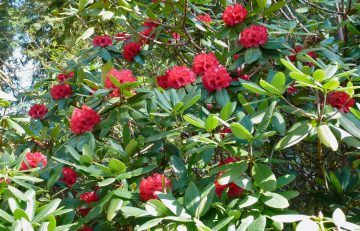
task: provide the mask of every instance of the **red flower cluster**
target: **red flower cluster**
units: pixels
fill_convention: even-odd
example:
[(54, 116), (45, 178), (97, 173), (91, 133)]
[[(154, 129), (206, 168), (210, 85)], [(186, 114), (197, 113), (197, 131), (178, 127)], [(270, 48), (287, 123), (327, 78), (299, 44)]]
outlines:
[(66, 80), (67, 79), (74, 77), (74, 72), (72, 71), (70, 72), (66, 74), (67, 73), (62, 73), (57, 76), (57, 80), (60, 82), (62, 82)]
[(201, 53), (197, 55), (196, 55), (193, 62), (192, 69), (197, 75), (203, 75), (207, 69), (214, 67), (221, 65), (220, 64), (216, 57), (213, 53), (205, 54), (207, 53)]
[(119, 41), (123, 41), (128, 40), (132, 38), (132, 35), (130, 35), (125, 32), (119, 32), (121, 33), (117, 33), (115, 37), (116, 40)]
[(227, 26), (233, 26), (239, 23), (243, 22), (247, 15), (247, 11), (243, 6), (239, 4), (236, 4), (232, 6), (228, 6), (225, 10), (222, 17), (224, 22)]
[(266, 43), (268, 38), (268, 34), (266, 29), (267, 28), (263, 26), (253, 25), (248, 28), (246, 28), (241, 32), (240, 39), (239, 41), (242, 46), (246, 48), (255, 47), (257, 47)]
[(139, 44), (144, 45), (144, 44), (148, 44), (151, 40), (155, 38), (155, 33), (153, 33), (153, 32), (155, 28), (156, 27), (149, 27), (142, 31), (138, 37)]
[(220, 90), (229, 86), (232, 80), (229, 73), (227, 71), (224, 67), (220, 66), (216, 66), (209, 69), (205, 71), (204, 75), (202, 77), (202, 81), (204, 86), (209, 92), (217, 90)]
[(212, 21), (212, 20), (209, 14), (204, 14), (206, 15), (198, 15), (197, 18), (198, 20), (203, 22), (206, 23), (211, 23)]
[(291, 85), (287, 88), (287, 91), (288, 95), (292, 95), (296, 93), (297, 91), (297, 89), (295, 85), (293, 84)]
[(58, 85), (54, 85), (50, 90), (50, 93), (53, 99), (56, 100), (67, 98), (69, 98), (70, 97), (72, 93), (72, 89), (70, 85), (66, 84), (56, 84)]
[[(294, 62), (297, 61), (296, 55), (303, 50), (303, 49), (301, 45), (297, 45), (297, 47), (296, 45), (293, 51), (293, 55), (288, 56), (290, 61)], [(318, 55), (317, 54), (316, 52), (312, 51), (311, 51), (307, 53), (311, 58), (316, 59)], [(314, 64), (310, 63), (308, 63), (306, 64), (311, 66)]]
[(157, 77), (157, 81), (160, 87), (165, 88), (163, 89), (173, 88), (178, 89), (187, 85), (191, 84), (196, 81), (196, 76), (194, 72), (189, 69), (185, 66), (175, 66), (169, 70), (166, 71), (165, 75)]
[(112, 38), (110, 36), (106, 35), (98, 35), (94, 37), (92, 43), (94, 47), (99, 46), (104, 47), (111, 46), (112, 44)]
[(162, 174), (161, 174), (156, 173), (151, 176), (142, 179), (140, 183), (139, 192), (140, 190), (140, 196), (141, 200), (145, 202), (151, 199), (158, 199), (157, 195), (155, 195), (155, 191), (159, 191), (163, 192), (165, 188), (166, 190), (170, 190), (172, 187), (170, 180)]
[(139, 43), (135, 42), (130, 42), (124, 45), (123, 54), (124, 59), (125, 59), (130, 62), (132, 62), (134, 61), (134, 57), (141, 51), (141, 47)]
[(143, 24), (145, 28), (146, 27), (152, 28), (154, 27), (158, 27), (160, 25), (159, 21), (154, 21), (153, 19), (149, 18), (145, 20)]
[(113, 97), (117, 97), (120, 95), (119, 90), (112, 82), (110, 78), (110, 76), (112, 76), (116, 78), (121, 84), (129, 82), (136, 82), (136, 78), (133, 75), (131, 70), (125, 70), (119, 71), (113, 68), (107, 75), (107, 77), (105, 81), (105, 84), (106, 88), (110, 88), (115, 90), (108, 96)]
[[(218, 179), (220, 178), (223, 173), (224, 172), (220, 172), (215, 180), (215, 192), (219, 198), (221, 196), (224, 190), (229, 189), (227, 195), (230, 197), (235, 197), (239, 196), (243, 193), (244, 189), (239, 187), (233, 182), (230, 183), (225, 185), (221, 185), (218, 183)], [(237, 159), (231, 157), (227, 157), (221, 164), (220, 162), (220, 165), (227, 164), (238, 161)]]
[[(87, 192), (80, 195), (80, 200), (81, 200), (87, 203), (91, 203), (96, 202), (100, 199), (97, 195), (95, 191), (91, 191), (93, 192)], [(80, 208), (78, 209), (81, 216), (84, 217), (88, 214), (91, 209), (92, 208)]]
[(92, 131), (95, 126), (100, 122), (100, 117), (97, 113), (96, 111), (85, 105), (83, 105), (81, 109), (77, 108), (75, 108), (71, 117), (70, 122), (70, 127), (71, 131), (75, 134), (82, 134), (89, 131)]
[(77, 230), (80, 231), (92, 231), (94, 230), (90, 227), (86, 225), (85, 225), (80, 229)]
[(345, 113), (349, 112), (349, 108), (354, 106), (356, 102), (355, 99), (351, 99), (349, 95), (345, 92), (332, 92), (328, 95), (328, 99), (327, 103), (333, 107), (337, 108), (340, 112), (345, 112)]
[(176, 41), (179, 41), (181, 39), (181, 35), (175, 32), (174, 33), (173, 31), (172, 36)]
[(28, 113), (31, 118), (36, 119), (41, 119), (47, 114), (48, 110), (46, 106), (41, 104), (34, 104), (30, 109)]
[(62, 172), (63, 177), (59, 180), (62, 181), (69, 187), (73, 187), (71, 186), (76, 183), (77, 174), (72, 168), (68, 167), (63, 167)]
[(30, 168), (35, 168), (41, 165), (41, 168), (44, 168), (47, 164), (47, 157), (40, 152), (35, 152), (33, 153), (29, 152), (25, 155), (25, 159), (26, 161), (21, 162), (21, 166), (19, 169), (20, 171), (24, 170), (28, 170), (30, 166)]

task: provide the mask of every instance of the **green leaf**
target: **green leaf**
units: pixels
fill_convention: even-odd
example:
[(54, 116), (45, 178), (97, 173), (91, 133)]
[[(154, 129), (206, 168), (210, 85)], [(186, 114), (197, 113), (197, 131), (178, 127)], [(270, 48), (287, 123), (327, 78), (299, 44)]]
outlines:
[(258, 60), (262, 55), (262, 53), (259, 47), (254, 47), (256, 48), (250, 48), (246, 49), (245, 54), (245, 62), (246, 64), (250, 64)]
[(59, 205), (61, 201), (61, 199), (57, 199), (59, 198), (53, 200), (48, 204), (46, 205), (41, 208), (40, 212), (37, 213), (33, 220), (34, 223), (37, 223), (43, 221), (47, 216), (51, 214), (56, 210)]
[(11, 193), (17, 198), (22, 201), (27, 201), (25, 202), (29, 201), (30, 198), (29, 198), (22, 192), (16, 188), (12, 186), (9, 185), (8, 188)]
[(252, 191), (254, 190), (252, 182), (248, 179), (242, 176), (239, 177), (233, 181), (235, 184), (241, 188), (242, 188), (248, 191)]
[(270, 206), (268, 207), (283, 209), (289, 207), (289, 204), (287, 199), (281, 195), (276, 193), (269, 192), (265, 192), (261, 197), (261, 199), (265, 205)]
[(149, 229), (156, 226), (164, 219), (162, 218), (155, 218), (153, 219), (148, 221), (141, 225), (138, 230), (140, 231), (143, 230), (151, 230)]
[(232, 123), (230, 127), (231, 127), (232, 133), (237, 137), (241, 139), (245, 139), (249, 141), (250, 142), (252, 141), (253, 137), (251, 134), (245, 127), (238, 123)]
[(6, 221), (10, 223), (14, 223), (15, 221), (13, 217), (9, 214), (3, 210), (1, 208), (0, 210), (0, 217)]
[(220, 112), (220, 118), (224, 120), (225, 120), (229, 119), (231, 115), (234, 111), (236, 107), (236, 103), (228, 102), (222, 107), (222, 108)]
[(330, 174), (329, 175), (331, 184), (333, 185), (336, 191), (340, 194), (344, 193), (343, 192), (341, 184), (337, 176), (336, 176), (334, 172), (330, 171)]
[(274, 112), (272, 119), (272, 124), (275, 129), (280, 135), (284, 135), (286, 131), (286, 123), (281, 113), (277, 112)]
[(273, 101), (270, 105), (266, 111), (266, 112), (259, 125), (256, 133), (256, 137), (261, 137), (266, 131), (266, 130), (270, 123), (277, 103), (277, 101)]
[(220, 106), (224, 106), (226, 103), (230, 101), (230, 98), (228, 94), (226, 89), (223, 89), (219, 91), (216, 91), (215, 97), (217, 102)]
[(141, 209), (139, 208), (127, 206), (123, 207), (120, 208), (122, 209), (120, 209), (123, 214), (123, 215), (125, 218), (132, 217), (132, 216), (137, 218), (138, 217), (142, 217), (147, 216), (149, 215), (146, 210)]
[(273, 86), (265, 81), (261, 79), (259, 83), (260, 83), (260, 86), (269, 92), (274, 94), (279, 95), (282, 93), (278, 91), (278, 89)]
[(266, 191), (273, 191), (276, 189), (277, 183), (276, 178), (274, 174), (270, 168), (266, 165), (260, 163), (256, 163), (252, 168), (252, 175), (256, 184), (262, 189)]
[(266, 226), (266, 218), (265, 216), (261, 216), (256, 219), (248, 226), (247, 231), (264, 231)]
[(133, 177), (134, 177), (150, 172), (156, 168), (156, 165), (151, 165), (141, 168), (139, 168), (130, 172), (123, 173), (119, 174), (116, 178), (118, 180), (127, 179)]
[(251, 206), (252, 205), (253, 205), (258, 202), (258, 200), (260, 196), (260, 194), (258, 193), (254, 193), (252, 194), (251, 194), (247, 196), (242, 200), (240, 202), (238, 206), (239, 206), (239, 210), (240, 209)]
[(189, 114), (185, 115), (184, 114), (183, 118), (185, 121), (199, 128), (205, 129), (205, 124), (203, 120), (202, 122), (202, 120), (198, 118), (193, 115)]
[(98, 182), (98, 186), (100, 187), (104, 187), (109, 185), (115, 182), (117, 180), (114, 178), (108, 178), (100, 182)]
[(188, 214), (187, 214), (185, 210), (177, 200), (170, 194), (159, 192), (155, 193), (158, 197), (165, 205), (170, 211), (174, 213), (175, 216), (178, 216), (182, 218), (190, 218), (192, 217)]
[(292, 79), (293, 77), (293, 79), (298, 81), (299, 82), (307, 83), (310, 84), (314, 84), (314, 82), (309, 78), (310, 77), (300, 72), (290, 72), (289, 74)]
[(6, 119), (7, 122), (9, 127), (13, 129), (20, 135), (22, 135), (26, 133), (24, 128), (19, 124), (13, 120), (12, 120), (8, 118), (9, 119)]
[(238, 96), (239, 101), (246, 112), (251, 115), (255, 113), (255, 110), (254, 109), (245, 98), (243, 95), (244, 94), (239, 93)]
[(160, 201), (156, 199), (150, 199), (150, 200), (146, 202), (145, 207), (146, 211), (153, 216), (163, 216), (161, 217), (172, 215), (171, 211)]
[(257, 94), (262, 95), (266, 95), (267, 93), (266, 91), (256, 84), (252, 82), (243, 80), (241, 79), (239, 79), (239, 81), (245, 89), (246, 89)]
[(280, 59), (280, 60), (286, 68), (293, 72), (296, 72), (301, 73), (301, 71), (296, 68), (292, 63), (286, 60), (282, 59)]
[(80, 161), (80, 154), (72, 147), (68, 145), (65, 145), (65, 147), (68, 153), (70, 153), (70, 154), (76, 161)]
[(207, 212), (213, 200), (215, 193), (215, 186), (213, 182), (210, 182), (205, 188), (201, 194), (200, 198), (200, 204), (197, 209), (196, 212), (196, 218), (199, 218)]
[(248, 166), (247, 162), (243, 161), (242, 161), (238, 164), (237, 164), (230, 168), (231, 169), (221, 174), (220, 178), (218, 179), (218, 183), (221, 185), (225, 185), (230, 183), (234, 181), (236, 179), (240, 177), (242, 173), (246, 170)]
[(336, 151), (338, 148), (338, 143), (336, 138), (333, 134), (328, 126), (329, 125), (324, 124), (319, 126), (318, 126), (317, 130), (318, 136), (318, 138), (321, 142), (323, 144), (327, 147), (331, 148), (333, 150), (331, 151)]
[(119, 211), (123, 204), (123, 200), (119, 199), (112, 199), (109, 204), (109, 206), (107, 212), (107, 219), (108, 221), (112, 221), (113, 219), (116, 215), (118, 211)]
[(324, 80), (325, 80), (326, 76), (326, 72), (325, 71), (321, 69), (317, 69), (317, 70), (313, 72), (313, 75), (314, 79), (320, 82)]
[(281, 94), (284, 91), (285, 87), (286, 78), (284, 73), (282, 72), (277, 72), (273, 77), (271, 81), (271, 85), (274, 86)]
[(185, 207), (187, 210), (191, 215), (195, 215), (196, 211), (198, 208), (200, 204), (200, 195), (196, 185), (192, 182), (191, 181), (185, 192), (184, 200), (185, 206)]
[(249, 216), (247, 217), (241, 221), (241, 223), (237, 230), (238, 231), (246, 231), (247, 229), (253, 221), (254, 219), (254, 217), (253, 216)]
[(333, 219), (335, 224), (339, 227), (343, 226), (341, 225), (345, 223), (346, 223), (346, 217), (342, 210), (338, 208), (333, 212), (332, 217)]
[(125, 149), (125, 153), (126, 153), (128, 157), (130, 157), (135, 153), (138, 148), (138, 141), (137, 143), (136, 139), (132, 139), (126, 147)]
[(227, 224), (231, 222), (234, 218), (235, 217), (231, 216), (229, 217), (228, 217), (224, 219), (219, 222), (217, 222), (216, 226), (215, 226), (211, 229), (214, 231), (219, 231), (223, 229)]
[(339, 121), (341, 126), (348, 132), (355, 137), (359, 139), (360, 139), (360, 129), (356, 124), (346, 117), (344, 113), (341, 113), (341, 117), (339, 117)]
[(87, 39), (94, 34), (95, 28), (93, 27), (88, 28), (77, 40), (76, 43), (80, 40), (85, 40)]
[(290, 183), (296, 179), (296, 176), (292, 174), (285, 174), (287, 175), (282, 176), (277, 179), (277, 188), (280, 188)]
[(298, 127), (294, 130), (290, 132), (284, 137), (276, 144), (276, 150), (281, 150), (292, 146), (298, 143), (307, 137), (310, 132), (312, 128), (311, 125), (310, 125), (306, 123)]
[(290, 215), (285, 214), (287, 215), (276, 215), (271, 217), (271, 219), (277, 222), (291, 223), (294, 222), (300, 221), (305, 219), (309, 217), (305, 215), (299, 215), (293, 214), (295, 215), (289, 214)]
[(209, 132), (213, 131), (217, 126), (218, 125), (218, 121), (215, 115), (209, 115), (206, 120), (205, 125), (205, 129)]
[(306, 219), (302, 220), (298, 225), (297, 224), (296, 231), (318, 231), (320, 230), (318, 224), (315, 222), (309, 219)]
[(126, 171), (126, 165), (124, 163), (117, 159), (113, 158), (111, 158), (108, 165), (113, 171), (117, 173), (121, 173)]
[(323, 89), (331, 91), (334, 90), (340, 86), (340, 83), (338, 79), (332, 79), (328, 81), (323, 85)]
[(330, 125), (330, 127), (334, 135), (339, 139), (344, 142), (349, 146), (356, 147), (354, 148), (360, 149), (360, 140), (356, 138), (347, 132), (342, 129), (337, 127), (333, 125)]
[(338, 65), (336, 62), (335, 64), (331, 64), (326, 66), (325, 72), (325, 76), (327, 80), (328, 79), (334, 76), (336, 73), (338, 69)]
[(29, 220), (29, 218), (25, 211), (19, 208), (17, 208), (14, 212), (13, 214), (15, 219), (18, 220), (22, 218), (26, 218), (24, 219)]

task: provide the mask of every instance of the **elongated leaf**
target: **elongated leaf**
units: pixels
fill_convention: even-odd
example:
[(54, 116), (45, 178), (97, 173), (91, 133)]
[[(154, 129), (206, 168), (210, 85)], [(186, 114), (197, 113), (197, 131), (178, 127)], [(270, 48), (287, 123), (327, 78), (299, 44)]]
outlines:
[(277, 72), (273, 77), (271, 81), (271, 85), (274, 86), (281, 94), (284, 91), (285, 87), (286, 78), (284, 73), (282, 72)]
[(243, 199), (240, 201), (239, 205), (238, 205), (240, 209), (250, 206), (258, 202), (258, 200), (260, 196), (260, 194), (258, 193), (255, 193), (251, 194), (247, 196)]
[(185, 192), (184, 200), (185, 204), (185, 207), (187, 210), (191, 215), (195, 215), (196, 211), (200, 204), (200, 195), (198, 190), (196, 186), (193, 182), (191, 182)]
[(241, 224), (236, 231), (246, 231), (249, 225), (253, 222), (254, 218), (253, 216), (249, 216), (247, 217), (241, 221)]
[(248, 226), (247, 231), (264, 231), (266, 226), (266, 218), (265, 216), (261, 216), (256, 219)]
[(247, 162), (243, 161), (238, 164), (234, 166), (229, 170), (223, 173), (218, 180), (218, 182), (220, 185), (224, 185), (228, 184), (232, 182), (236, 179), (240, 177), (241, 175), (247, 168), (248, 167)]
[(336, 151), (338, 148), (338, 143), (336, 138), (333, 134), (328, 126), (329, 125), (324, 124), (322, 125), (320, 125), (317, 130), (318, 134), (318, 138), (320, 139), (321, 143), (325, 145), (325, 146), (330, 148), (334, 151)]
[(260, 163), (256, 163), (252, 168), (252, 175), (257, 185), (264, 190), (269, 191), (273, 191), (276, 189), (277, 183), (276, 178), (274, 174), (270, 168), (266, 165)]
[(190, 114), (186, 115), (183, 116), (183, 117), (185, 121), (199, 128), (201, 128), (205, 129), (205, 125), (204, 121), (203, 121), (200, 119)]
[(359, 139), (360, 139), (360, 129), (356, 124), (346, 117), (344, 113), (341, 113), (341, 117), (338, 119), (340, 123), (341, 126), (348, 132), (355, 137)]
[(119, 199), (112, 199), (110, 202), (107, 212), (107, 220), (110, 221), (115, 217), (118, 211), (119, 211), (123, 204), (123, 200)]
[(264, 195), (261, 196), (261, 199), (265, 205), (270, 206), (268, 207), (283, 209), (289, 207), (289, 204), (287, 199), (281, 195), (276, 193), (269, 192), (265, 192)]
[(298, 143), (307, 137), (311, 130), (311, 125), (307, 124), (302, 124), (304, 125), (300, 126), (291, 132), (289, 133), (276, 144), (276, 150), (281, 150), (292, 146)]
[(172, 195), (165, 193), (157, 192), (156, 194), (158, 197), (165, 205), (170, 211), (174, 213), (174, 215), (184, 218), (190, 218), (192, 217), (188, 214), (187, 214), (185, 210), (181, 205)]
[(253, 136), (251, 134), (245, 127), (238, 123), (232, 123), (230, 127), (231, 127), (232, 133), (237, 137), (241, 139), (245, 139), (249, 141), (250, 142), (253, 138)]
[(50, 203), (42, 207), (41, 211), (37, 213), (33, 220), (33, 222), (40, 222), (44, 220), (49, 215), (55, 211), (59, 205), (61, 201), (61, 199), (57, 199), (59, 198), (52, 200)]
[(244, 81), (246, 80), (239, 79), (240, 82), (244, 88), (254, 93), (261, 95), (266, 95), (267, 93), (266, 91), (256, 84), (249, 81)]
[(260, 58), (262, 54), (261, 50), (257, 47), (255, 48), (250, 48), (246, 49), (245, 54), (245, 63), (248, 64), (252, 63), (256, 61)]

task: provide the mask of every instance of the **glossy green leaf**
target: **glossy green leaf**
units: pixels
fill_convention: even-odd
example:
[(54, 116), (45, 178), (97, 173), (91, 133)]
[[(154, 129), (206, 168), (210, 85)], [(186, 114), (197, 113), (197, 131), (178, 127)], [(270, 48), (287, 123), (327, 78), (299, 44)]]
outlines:
[(254, 179), (256, 185), (257, 185), (262, 189), (266, 191), (273, 191), (276, 189), (277, 185), (277, 181), (275, 176), (271, 169), (266, 165), (264, 165), (266, 164), (256, 163), (252, 168), (251, 172)]

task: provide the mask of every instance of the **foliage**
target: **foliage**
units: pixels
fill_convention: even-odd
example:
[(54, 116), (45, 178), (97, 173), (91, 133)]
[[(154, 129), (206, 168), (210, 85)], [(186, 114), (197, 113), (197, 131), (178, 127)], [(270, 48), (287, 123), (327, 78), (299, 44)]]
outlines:
[[(239, 17), (233, 26), (226, 26), (222, 19), (223, 11), (233, 2), (221, 1), (124, 1), (98, 1), (60, 2), (59, 11), (43, 21), (44, 25), (56, 22), (41, 39), (40, 48), (49, 50), (54, 63), (47, 67), (48, 78), (36, 80), (31, 97), (31, 103), (43, 104), (33, 106), (28, 115), (14, 110), (0, 119), (1, 182), (0, 186), (2, 230), (220, 230), (258, 231), (265, 230), (360, 230), (359, 191), (360, 108), (356, 101), (359, 96), (358, 45), (358, 4), (346, 1), (333, 3), (262, 1), (242, 2), (247, 11), (246, 19)], [(1, 106), (11, 108), (15, 99), (1, 91)], [(65, 25), (63, 30), (68, 36), (63, 40), (48, 35), (59, 32), (53, 28)], [(59, 42), (71, 47), (70, 54), (51, 46)], [(227, 8), (227, 23), (237, 17)], [(201, 19), (205, 14), (209, 14), (211, 22)]]

